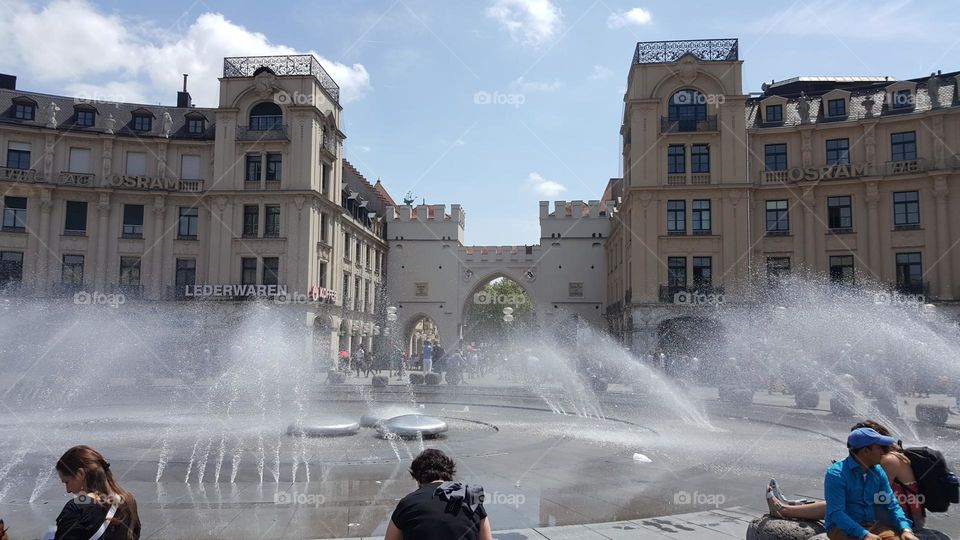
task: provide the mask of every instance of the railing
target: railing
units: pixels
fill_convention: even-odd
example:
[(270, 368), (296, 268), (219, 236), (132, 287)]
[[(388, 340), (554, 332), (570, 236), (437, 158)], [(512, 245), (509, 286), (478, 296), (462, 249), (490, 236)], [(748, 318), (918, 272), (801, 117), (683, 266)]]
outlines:
[(94, 185), (95, 175), (91, 173), (79, 173), (64, 171), (59, 174), (58, 179), (58, 183), (64, 185), (74, 185), (86, 187), (90, 187)]
[(188, 180), (181, 179), (179, 183), (179, 191), (183, 192), (194, 193), (203, 192), (203, 180), (194, 179)]
[(667, 185), (685, 185), (687, 182), (687, 176), (683, 173), (678, 174), (667, 174)]
[(692, 173), (691, 176), (691, 184), (698, 185), (706, 185), (711, 183), (711, 173)]
[(265, 183), (265, 190), (281, 190), (281, 180), (266, 180)]
[(704, 61), (738, 61), (738, 39), (734, 38), (726, 39), (684, 40), (645, 42), (637, 43), (633, 60), (633, 64), (642, 64), (675, 62), (685, 54), (689, 53)]
[(266, 130), (261, 130), (253, 129), (248, 126), (237, 126), (236, 133), (236, 140), (241, 141), (266, 141), (289, 140), (287, 124), (276, 129)]
[(327, 152), (335, 158), (337, 154), (337, 142), (336, 138), (325, 131), (323, 135), (321, 149)]
[(35, 182), (40, 181), (36, 169), (23, 169), (4, 167), (0, 167), (0, 180), (3, 180), (17, 182)]
[(223, 74), (224, 78), (234, 78), (253, 77), (257, 70), (264, 67), (277, 76), (308, 75), (313, 76), (335, 101), (339, 102), (340, 88), (333, 79), (324, 69), (314, 55), (288, 55), (284, 56), (225, 57)]
[(677, 133), (700, 132), (716, 132), (718, 129), (717, 115), (708, 115), (703, 118), (679, 118), (661, 117), (661, 133)]
[(775, 171), (762, 171), (762, 174), (764, 183), (782, 183), (787, 182), (788, 178), (788, 171), (784, 170), (777, 170)]

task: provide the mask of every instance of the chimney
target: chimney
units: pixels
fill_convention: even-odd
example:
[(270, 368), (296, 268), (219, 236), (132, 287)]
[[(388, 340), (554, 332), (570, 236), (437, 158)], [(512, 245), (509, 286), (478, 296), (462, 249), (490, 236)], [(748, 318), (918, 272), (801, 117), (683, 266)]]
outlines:
[(183, 90), (177, 94), (177, 108), (187, 108), (192, 107), (191, 97), (187, 90), (187, 82), (188, 74), (183, 74)]
[(0, 74), (0, 89), (16, 90), (16, 75)]

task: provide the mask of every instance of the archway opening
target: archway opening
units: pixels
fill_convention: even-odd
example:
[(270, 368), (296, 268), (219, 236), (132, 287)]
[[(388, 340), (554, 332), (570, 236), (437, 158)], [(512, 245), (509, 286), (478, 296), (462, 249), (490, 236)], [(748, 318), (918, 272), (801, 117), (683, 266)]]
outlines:
[(533, 300), (519, 283), (505, 276), (496, 276), (485, 282), (481, 282), (467, 299), (464, 307), (461, 335), (464, 346), (490, 348), (504, 348), (523, 344), (539, 332)]
[(404, 337), (404, 351), (411, 366), (421, 366), (423, 346), (428, 342), (433, 346), (440, 344), (440, 333), (439, 328), (435, 321), (426, 315), (420, 314), (410, 320), (405, 330)]

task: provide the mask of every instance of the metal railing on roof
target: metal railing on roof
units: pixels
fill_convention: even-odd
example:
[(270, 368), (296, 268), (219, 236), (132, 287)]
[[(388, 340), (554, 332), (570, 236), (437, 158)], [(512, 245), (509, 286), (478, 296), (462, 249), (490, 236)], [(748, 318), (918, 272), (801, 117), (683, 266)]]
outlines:
[(251, 77), (261, 68), (267, 68), (275, 75), (279, 76), (300, 75), (308, 75), (313, 76), (335, 101), (339, 102), (340, 87), (319, 63), (314, 55), (286, 55), (284, 56), (268, 56), (228, 57), (224, 58), (223, 78), (236, 78)]
[(738, 61), (738, 39), (734, 38), (726, 39), (684, 40), (645, 42), (637, 43), (633, 60), (633, 64), (642, 64), (674, 62), (687, 53), (692, 54), (702, 61)]

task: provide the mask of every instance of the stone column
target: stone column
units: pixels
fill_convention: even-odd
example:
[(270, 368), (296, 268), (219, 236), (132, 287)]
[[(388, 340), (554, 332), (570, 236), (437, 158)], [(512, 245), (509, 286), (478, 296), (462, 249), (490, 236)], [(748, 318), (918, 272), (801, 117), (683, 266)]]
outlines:
[(52, 278), (48, 262), (50, 255), (56, 255), (51, 250), (49, 245), (52, 205), (51, 194), (49, 190), (43, 190), (41, 194), (40, 203), (41, 220), (40, 221), (39, 236), (37, 244), (37, 255), (36, 290), (39, 295), (45, 295), (49, 292), (49, 288)]
[(94, 286), (96, 290), (104, 291), (106, 284), (106, 263), (109, 239), (110, 235), (108, 234), (110, 210), (110, 195), (107, 193), (101, 193), (98, 197), (97, 209), (98, 213), (97, 239), (96, 250), (96, 260), (94, 280)]
[(940, 260), (932, 263), (937, 265), (937, 277), (939, 285), (936, 289), (941, 300), (953, 300), (951, 279), (952, 271), (949, 228), (948, 191), (946, 175), (938, 175), (934, 181), (934, 194), (936, 202), (937, 246), (936, 253), (940, 254)]
[(882, 279), (882, 268), (880, 258), (881, 253), (880, 240), (881, 234), (879, 220), (879, 191), (877, 182), (868, 182), (866, 186), (866, 198), (868, 214), (868, 226), (867, 237), (869, 249), (869, 255), (868, 259), (870, 266), (870, 271), (876, 279)]
[[(161, 298), (162, 294), (161, 288), (162, 260), (162, 245), (164, 234), (163, 222), (165, 210), (165, 196), (156, 196), (154, 199), (153, 211), (154, 217), (154, 232), (153, 237), (154, 241), (151, 246), (151, 257), (150, 285), (147, 294), (151, 297), (157, 299)], [(143, 267), (143, 262), (141, 259), (141, 270)]]

